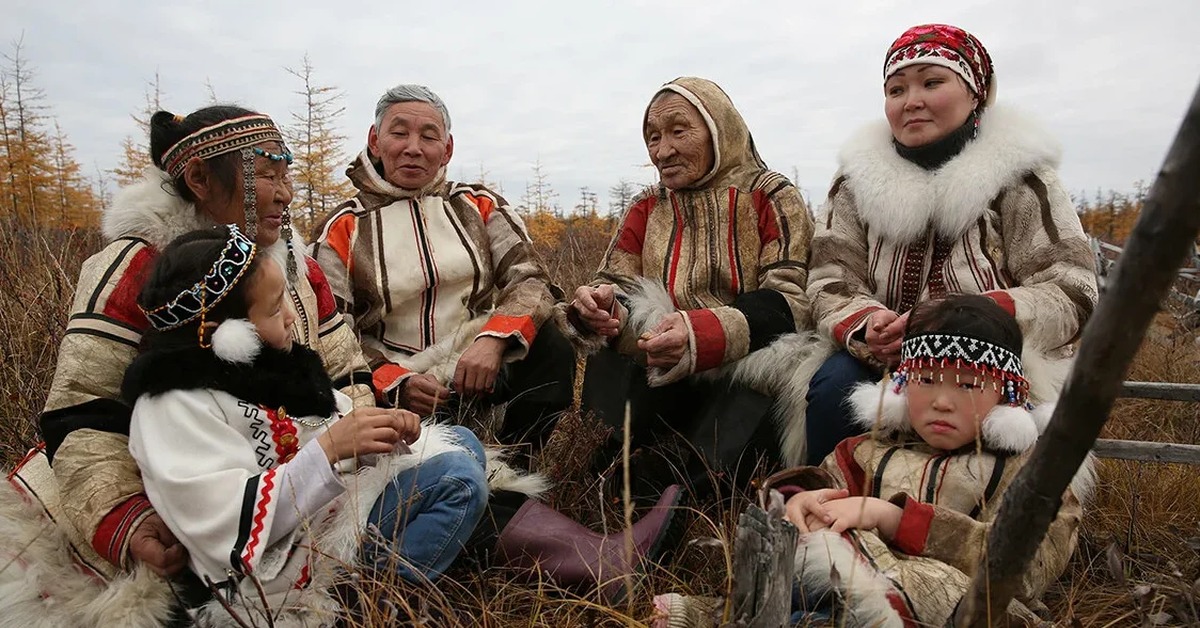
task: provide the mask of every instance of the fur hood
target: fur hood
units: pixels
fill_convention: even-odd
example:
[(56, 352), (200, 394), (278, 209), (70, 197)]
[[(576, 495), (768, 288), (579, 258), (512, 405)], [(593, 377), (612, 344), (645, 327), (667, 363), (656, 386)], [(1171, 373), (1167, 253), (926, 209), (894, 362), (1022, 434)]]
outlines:
[[(174, 189), (168, 174), (152, 166), (146, 170), (140, 180), (119, 190), (108, 208), (102, 213), (101, 232), (109, 242), (122, 238), (136, 238), (144, 240), (153, 248), (160, 251), (175, 238), (194, 230), (210, 228), (216, 225), (211, 219), (197, 212), (194, 204), (181, 198)], [(293, 229), (293, 253), (297, 268), (306, 269), (302, 253), (308, 248), (302, 235)], [(286, 260), (287, 252), (286, 242), (281, 239), (265, 251), (283, 268), (287, 268)]]
[(1060, 146), (1035, 122), (1015, 110), (997, 105), (987, 109), (981, 116), (978, 137), (968, 143), (958, 155), (936, 170), (928, 171), (902, 158), (895, 150), (890, 128), (886, 120), (873, 122), (856, 133), (840, 152), (838, 177), (844, 177), (862, 221), (889, 241), (910, 242), (922, 236), (932, 227), (940, 235), (951, 238), (958, 237), (987, 211), (989, 204), (1001, 191), (1017, 182), (1028, 172), (1057, 168), (1061, 155)]

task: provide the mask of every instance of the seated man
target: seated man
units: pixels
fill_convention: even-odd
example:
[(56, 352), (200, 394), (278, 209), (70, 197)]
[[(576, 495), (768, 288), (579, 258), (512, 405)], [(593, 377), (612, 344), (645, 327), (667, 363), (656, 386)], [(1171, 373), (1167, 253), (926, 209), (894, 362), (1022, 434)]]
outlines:
[(358, 334), (377, 389), (386, 402), (426, 416), (460, 398), (509, 403), (499, 440), (509, 444), (526, 438), (539, 445), (557, 416), (571, 401), (574, 356), (571, 346), (553, 325), (544, 326), (559, 290), (551, 284), (520, 218), (502, 197), (481, 185), (449, 182), (445, 173), (454, 149), (449, 113), (442, 99), (422, 85), (398, 85), (379, 99), (366, 147), (346, 172), (358, 193), (324, 221), (311, 252), (327, 274), (339, 307)]

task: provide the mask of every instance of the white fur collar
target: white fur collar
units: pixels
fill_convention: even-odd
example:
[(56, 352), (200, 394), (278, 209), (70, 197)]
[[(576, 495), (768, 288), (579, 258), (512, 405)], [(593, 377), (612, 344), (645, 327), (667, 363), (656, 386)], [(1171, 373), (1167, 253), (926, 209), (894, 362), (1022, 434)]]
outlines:
[(167, 174), (156, 168), (148, 168), (140, 180), (119, 190), (115, 195), (111, 204), (104, 212), (102, 219), (102, 233), (109, 241), (124, 237), (137, 237), (145, 240), (156, 249), (160, 250), (176, 237), (193, 230), (210, 227), (215, 224), (207, 217), (197, 213), (194, 205), (180, 197), (175, 191)]
[(1038, 125), (1015, 110), (996, 106), (987, 109), (981, 118), (978, 138), (967, 144), (960, 154), (937, 170), (927, 171), (899, 156), (894, 148), (892, 134), (886, 120), (871, 123), (856, 133), (839, 154), (839, 176), (844, 175), (862, 221), (885, 238), (897, 242), (913, 242), (932, 228), (945, 237), (958, 237), (983, 215), (992, 199), (1027, 173), (1040, 169), (1057, 167), (1061, 154), (1060, 146)]
[[(167, 174), (156, 168), (148, 168), (144, 173), (142, 179), (118, 191), (109, 208), (105, 210), (102, 219), (102, 233), (109, 242), (124, 237), (135, 237), (145, 240), (155, 249), (160, 251), (175, 238), (190, 231), (212, 227), (216, 224), (206, 216), (198, 213), (192, 203), (185, 200), (176, 193)], [(293, 255), (298, 270), (308, 274), (304, 258), (307, 245), (302, 235), (293, 228)], [(287, 249), (286, 242), (281, 239), (264, 251), (286, 270)]]

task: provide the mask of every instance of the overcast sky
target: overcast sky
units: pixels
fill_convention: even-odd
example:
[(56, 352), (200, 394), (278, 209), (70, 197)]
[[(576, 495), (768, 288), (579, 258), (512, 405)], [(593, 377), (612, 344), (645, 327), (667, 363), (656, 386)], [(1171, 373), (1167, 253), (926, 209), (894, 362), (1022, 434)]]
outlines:
[(450, 176), (473, 179), (482, 167), (514, 204), (520, 199), (537, 159), (567, 209), (576, 203), (580, 186), (590, 186), (607, 205), (607, 189), (621, 178), (645, 184), (655, 179), (640, 137), (640, 116), (658, 85), (682, 74), (714, 79), (732, 96), (770, 167), (798, 179), (808, 197), (823, 200), (841, 143), (861, 124), (882, 117), (881, 63), (888, 44), (909, 25), (933, 21), (953, 23), (975, 33), (989, 50), (997, 68), (998, 101), (1026, 109), (1039, 118), (1064, 145), (1063, 177), (1070, 190), (1130, 189), (1135, 181), (1152, 179), (1200, 78), (1200, 0), (1091, 0), (1085, 3), (1045, 0), (887, 2), (880, 0), (757, 2), (455, 2), (258, 1), (6, 0), (0, 38), (5, 46), (24, 34), (25, 54), (37, 73), (35, 79), (89, 174), (116, 165), (122, 138), (139, 133), (129, 114), (143, 107), (148, 83), (159, 71), (165, 108), (183, 114), (207, 103), (207, 80), (219, 99), (263, 111), (282, 122), (300, 107), (297, 81), (285, 72), (308, 53), (319, 83), (340, 87), (346, 112), (340, 121), (348, 159), (363, 146), (377, 97), (393, 83), (426, 83), (449, 103), (456, 145)]

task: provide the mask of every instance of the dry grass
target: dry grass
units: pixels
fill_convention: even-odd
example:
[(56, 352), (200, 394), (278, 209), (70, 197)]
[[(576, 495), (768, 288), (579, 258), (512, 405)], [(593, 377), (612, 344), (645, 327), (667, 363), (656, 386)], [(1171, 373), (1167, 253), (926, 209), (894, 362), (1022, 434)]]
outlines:
[(85, 258), (100, 248), (100, 235), (93, 231), (65, 231), (31, 228), (11, 219), (0, 220), (0, 464), (11, 466), (35, 439), (36, 419), (43, 407), (54, 370), (58, 346), (64, 330), (80, 265)]
[[(1191, 467), (1106, 461), (1100, 465), (1099, 489), (1088, 510), (1080, 539), (1080, 549), (1071, 568), (1046, 599), (1056, 618), (1082, 626), (1179, 625), (1196, 602), (1195, 580), (1200, 569), (1200, 473)], [(727, 565), (736, 517), (749, 499), (737, 495), (720, 508), (682, 512), (685, 543), (637, 582), (629, 603), (614, 609), (599, 605), (588, 591), (563, 591), (546, 581), (527, 583), (531, 574), (463, 569), (434, 587), (411, 587), (394, 582), (357, 580), (366, 601), (365, 616), (351, 625), (382, 625), (398, 621), (421, 625), (513, 627), (646, 625), (652, 615), (651, 594), (670, 591), (709, 596), (727, 595)], [(0, 416), (0, 462), (10, 466), (35, 439), (36, 419), (45, 399), (80, 263), (101, 245), (97, 233), (33, 230), (14, 224), (0, 224)], [(586, 417), (570, 413), (537, 461), (539, 467), (558, 481), (549, 501), (553, 506), (596, 529), (620, 529), (623, 517), (620, 501), (588, 467), (592, 453), (607, 436), (603, 428)], [(1200, 443), (1200, 413), (1194, 404), (1125, 400), (1118, 402), (1105, 437)], [(1160, 328), (1141, 350), (1129, 379), (1200, 383), (1200, 351), (1169, 315), (1163, 315)], [(569, 289), (590, 278), (607, 243), (609, 226), (579, 222), (555, 230), (556, 241), (537, 245), (557, 283)]]

